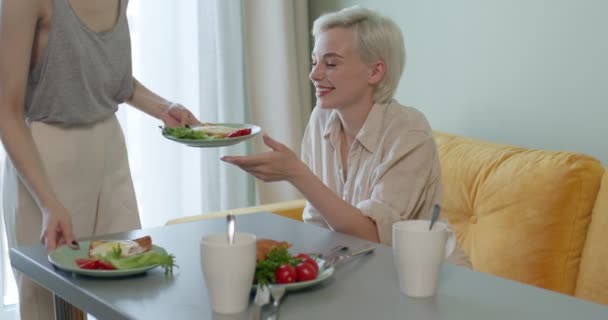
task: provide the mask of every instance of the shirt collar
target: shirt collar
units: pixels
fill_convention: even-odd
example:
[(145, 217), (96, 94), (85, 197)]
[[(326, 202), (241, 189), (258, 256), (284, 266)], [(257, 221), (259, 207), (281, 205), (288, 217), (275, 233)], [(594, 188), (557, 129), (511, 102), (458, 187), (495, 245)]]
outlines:
[[(385, 110), (391, 102), (383, 104), (375, 103), (372, 107), (362, 127), (356, 136), (356, 140), (366, 149), (371, 153), (375, 152), (377, 143), (380, 137)], [(323, 138), (328, 139), (328, 138), (335, 144), (336, 139), (338, 139), (338, 135), (341, 127), (340, 118), (335, 110), (331, 113), (323, 132)]]

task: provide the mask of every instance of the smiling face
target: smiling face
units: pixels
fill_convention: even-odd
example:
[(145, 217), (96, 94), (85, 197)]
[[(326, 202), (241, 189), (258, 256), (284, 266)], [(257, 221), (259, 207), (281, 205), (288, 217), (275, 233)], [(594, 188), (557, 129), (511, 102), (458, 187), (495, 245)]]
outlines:
[(360, 56), (353, 32), (349, 29), (337, 27), (322, 32), (317, 36), (312, 54), (312, 69), (309, 76), (316, 88), (317, 105), (322, 108), (335, 109), (345, 109), (360, 105), (373, 105), (373, 95), (376, 85), (380, 80), (382, 76), (378, 71), (378, 63), (370, 64), (364, 62)]

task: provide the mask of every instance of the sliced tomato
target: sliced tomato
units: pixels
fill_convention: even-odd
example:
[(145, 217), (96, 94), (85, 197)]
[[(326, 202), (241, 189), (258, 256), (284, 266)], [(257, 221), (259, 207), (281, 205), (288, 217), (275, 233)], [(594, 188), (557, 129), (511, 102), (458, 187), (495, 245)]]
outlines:
[(100, 261), (96, 259), (84, 258), (79, 258), (77, 259), (76, 260), (76, 264), (82, 269), (93, 269), (91, 270), (99, 269), (99, 263)]
[(245, 136), (251, 134), (251, 128), (243, 128), (231, 132), (225, 137), (229, 138), (233, 138), (236, 137)]
[(115, 270), (116, 268), (110, 263), (103, 261), (99, 260), (98, 263), (98, 265), (99, 269), (106, 270)]

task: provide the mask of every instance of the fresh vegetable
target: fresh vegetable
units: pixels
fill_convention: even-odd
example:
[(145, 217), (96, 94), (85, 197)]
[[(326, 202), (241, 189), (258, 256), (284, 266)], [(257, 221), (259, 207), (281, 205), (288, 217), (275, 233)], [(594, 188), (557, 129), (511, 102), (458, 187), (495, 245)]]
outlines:
[(206, 133), (200, 130), (194, 130), (189, 127), (178, 127), (174, 128), (166, 127), (161, 127), (163, 134), (169, 135), (179, 139), (183, 139), (204, 140), (210, 138)]
[(175, 257), (172, 255), (155, 251), (150, 251), (126, 257), (122, 257), (122, 249), (118, 246), (113, 248), (112, 252), (106, 255), (97, 255), (91, 258), (79, 258), (75, 261), (78, 266), (83, 269), (98, 270), (130, 269), (147, 267), (148, 266), (159, 265), (164, 268), (166, 274), (171, 274), (173, 271), (173, 267), (178, 267), (175, 263)]
[(295, 282), (297, 276), (296, 271), (292, 265), (288, 264), (283, 264), (276, 269), (275, 274), (276, 283), (282, 284), (286, 284)]
[(276, 283), (283, 284), (304, 281), (308, 281), (316, 279), (319, 268), (317, 262), (308, 255), (302, 253), (292, 256), (288, 251), (287, 247), (283, 246), (279, 246), (274, 248), (267, 254), (266, 258), (257, 262), (255, 277), (255, 282), (261, 285), (264, 285)]
[(295, 267), (297, 282), (314, 280), (317, 276), (317, 272), (313, 266), (309, 263), (305, 262), (301, 262)]
[(79, 267), (83, 269), (96, 270), (100, 269), (103, 270), (112, 270), (116, 269), (113, 265), (104, 261), (98, 259), (90, 258), (78, 258), (77, 260), (76, 258), (76, 263)]
[(113, 270), (117, 269), (110, 263), (100, 260), (98, 261), (99, 269), (106, 270)]
[(270, 251), (266, 257), (266, 259), (258, 261), (256, 266), (255, 277), (255, 282), (259, 284), (264, 285), (276, 283), (275, 271), (282, 265), (287, 264), (294, 266), (300, 261), (295, 258), (288, 252), (287, 248), (283, 246), (279, 246)]
[(233, 131), (226, 136), (228, 138), (232, 138), (236, 137), (245, 136), (251, 134), (252, 131), (251, 128), (243, 128), (241, 129), (240, 129)]
[(154, 265), (159, 265), (164, 268), (166, 274), (171, 274), (173, 271), (173, 267), (176, 266), (175, 261), (175, 257), (172, 255), (151, 250), (137, 255), (126, 257), (122, 257), (121, 247), (118, 247), (113, 249), (112, 253), (104, 257), (97, 257), (101, 260), (109, 263), (117, 269), (128, 269), (141, 268)]
[(99, 261), (98, 259), (84, 258), (77, 258), (75, 262), (80, 268), (85, 269), (93, 269), (91, 270), (99, 269)]
[(317, 272), (318, 274), (319, 267), (316, 261), (317, 260), (312, 259), (309, 255), (302, 253), (300, 253), (295, 256), (296, 259), (300, 259), (301, 261), (301, 263), (307, 263), (311, 265), (314, 269), (316, 274)]

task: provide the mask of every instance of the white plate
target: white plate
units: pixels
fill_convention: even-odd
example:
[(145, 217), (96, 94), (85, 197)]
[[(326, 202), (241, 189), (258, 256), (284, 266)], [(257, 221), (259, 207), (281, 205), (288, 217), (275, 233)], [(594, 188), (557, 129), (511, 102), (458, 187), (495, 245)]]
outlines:
[[(286, 291), (295, 291), (314, 286), (318, 284), (332, 276), (334, 272), (334, 268), (335, 267), (331, 266), (327, 268), (323, 265), (325, 265), (326, 261), (320, 258), (316, 258), (317, 263), (319, 266), (319, 272), (314, 280), (298, 282), (283, 285), (286, 289)], [(254, 283), (252, 289), (257, 289), (258, 285)]]
[[(65, 245), (58, 247), (49, 254), (48, 259), (55, 267), (65, 271), (87, 276), (108, 278), (121, 277), (143, 273), (159, 266), (158, 264), (144, 267), (130, 269), (108, 270), (96, 270), (82, 269), (76, 265), (75, 260), (79, 258), (89, 258), (88, 252), (90, 241), (79, 241), (80, 248), (76, 250), (72, 249)], [(166, 250), (160, 246), (153, 245), (151, 250), (166, 254)]]
[(214, 125), (229, 127), (237, 129), (246, 128), (251, 128), (251, 134), (244, 136), (236, 137), (232, 138), (214, 139), (180, 139), (163, 133), (162, 135), (167, 139), (192, 147), (205, 148), (222, 147), (234, 145), (252, 138), (261, 132), (261, 128), (258, 126), (250, 124), (224, 123), (214, 123)]

